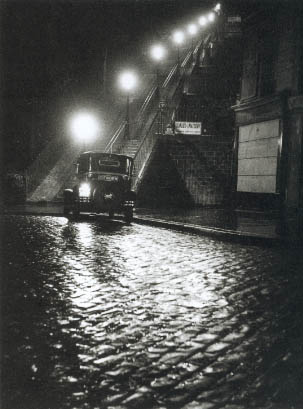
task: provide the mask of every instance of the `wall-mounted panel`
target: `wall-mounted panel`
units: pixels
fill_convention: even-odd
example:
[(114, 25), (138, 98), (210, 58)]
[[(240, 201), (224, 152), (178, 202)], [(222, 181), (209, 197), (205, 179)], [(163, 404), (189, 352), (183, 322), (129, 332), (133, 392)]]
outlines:
[(275, 120), (266, 121), (239, 127), (239, 142), (243, 142), (253, 140), (266, 139), (279, 136), (279, 120), (275, 119)]
[(259, 157), (261, 158), (245, 158), (238, 161), (238, 174), (242, 176), (276, 176), (277, 162), (277, 157), (263, 157), (265, 158)]
[(238, 179), (238, 190), (239, 192), (262, 193), (275, 193), (276, 191), (276, 176), (239, 176)]
[(277, 171), (280, 134), (280, 120), (272, 120), (239, 127), (238, 167), (237, 191), (241, 192), (262, 193), (276, 193), (277, 189), (276, 183), (277, 181)]
[(277, 151), (278, 137), (270, 138), (255, 141), (248, 141), (240, 144), (239, 147), (238, 156), (239, 160), (245, 158), (250, 158), (263, 157), (261, 156), (268, 157), (272, 157), (276, 155)]

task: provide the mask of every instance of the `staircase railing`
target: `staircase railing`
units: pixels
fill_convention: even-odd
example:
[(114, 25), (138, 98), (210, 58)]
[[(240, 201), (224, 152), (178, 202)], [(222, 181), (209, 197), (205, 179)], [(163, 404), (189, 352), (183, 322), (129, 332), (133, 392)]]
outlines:
[(119, 143), (122, 139), (122, 134), (123, 136), (125, 132), (126, 122), (127, 121), (123, 121), (118, 127), (112, 137), (108, 143), (105, 148), (105, 152), (108, 152), (113, 153), (114, 149), (117, 152), (119, 150), (117, 145), (118, 145), (117, 141), (119, 141)]
[[(132, 123), (133, 128), (131, 133), (136, 136), (139, 132), (140, 128), (146, 117), (150, 112), (156, 101), (156, 94), (157, 88), (154, 84), (146, 96), (140, 109), (137, 114), (135, 119)], [(123, 121), (118, 127), (109, 141), (106, 146), (105, 149), (106, 152), (119, 152), (123, 144), (125, 131), (126, 121)]]
[[(133, 127), (132, 133), (135, 139), (141, 139), (141, 135), (150, 132), (150, 127), (153, 123), (153, 118), (157, 113), (158, 107), (157, 102), (159, 102), (159, 93), (161, 99), (170, 99), (178, 83), (186, 73), (188, 76), (188, 68), (193, 69), (194, 64), (192, 64), (196, 59), (201, 45), (202, 39), (194, 50), (187, 53), (180, 67), (176, 65), (172, 68), (159, 88), (159, 92), (157, 85), (153, 84), (142, 105), (136, 116), (134, 123), (132, 121)], [(123, 147), (126, 121), (123, 121), (118, 127), (105, 147), (105, 152), (115, 152), (119, 153)]]
[[(140, 137), (145, 126), (146, 120), (150, 114), (158, 108), (157, 103), (159, 100), (158, 85), (153, 84), (136, 116), (135, 120), (132, 122), (133, 128), (132, 133), (135, 139), (141, 139)], [(160, 86), (160, 92), (161, 98), (165, 98), (169, 97), (169, 91), (184, 74), (184, 71), (188, 65), (197, 53), (201, 45), (201, 41), (192, 52), (188, 52), (181, 65), (181, 69), (179, 72), (177, 64), (172, 68), (163, 82)], [(125, 132), (126, 121), (123, 121), (118, 127), (105, 147), (105, 152), (119, 152), (123, 144), (123, 140)]]
[(185, 77), (191, 74), (196, 62), (201, 44), (201, 41), (193, 52), (188, 52), (180, 67), (176, 65), (174, 66), (166, 78), (161, 88), (161, 97), (168, 101), (165, 113), (158, 107), (148, 128), (139, 146), (136, 154), (134, 158), (134, 167), (135, 169), (132, 188), (137, 191), (142, 180), (146, 169), (151, 157), (159, 137), (163, 134), (165, 125), (163, 124), (168, 124), (182, 96)]
[(179, 81), (178, 85), (175, 89), (174, 95), (171, 96), (170, 105), (166, 107), (166, 112), (159, 109), (156, 112), (150, 125), (139, 146), (134, 158), (134, 169), (135, 169), (132, 188), (136, 191), (138, 190), (141, 181), (142, 181), (145, 171), (150, 160), (154, 149), (158, 140), (163, 134), (167, 124), (170, 120), (171, 116), (175, 109), (175, 103), (181, 98), (183, 86), (183, 82)]

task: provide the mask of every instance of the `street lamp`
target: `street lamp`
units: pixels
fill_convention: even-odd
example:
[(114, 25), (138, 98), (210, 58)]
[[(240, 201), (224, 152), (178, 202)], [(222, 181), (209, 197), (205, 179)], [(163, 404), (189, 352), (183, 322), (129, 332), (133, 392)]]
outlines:
[(219, 3), (218, 2), (214, 9), (218, 14), (221, 10), (221, 4)]
[(159, 61), (164, 57), (166, 51), (164, 47), (160, 44), (155, 44), (157, 45), (152, 46), (151, 51), (151, 55), (154, 60)]
[(199, 23), (201, 27), (204, 27), (207, 23), (207, 18), (205, 16), (201, 16), (199, 19)]
[(215, 13), (214, 12), (210, 12), (207, 17), (207, 18), (209, 22), (213, 22), (215, 19)]
[(191, 37), (191, 44), (192, 54), (193, 52), (193, 38), (197, 33), (198, 30), (196, 24), (189, 24), (187, 30), (188, 32)]
[(173, 40), (177, 46), (177, 53), (178, 51), (177, 58), (177, 65), (179, 69), (180, 63), (180, 44), (182, 44), (184, 40), (184, 33), (181, 31), (175, 31), (173, 35)]
[(70, 129), (74, 137), (78, 142), (82, 143), (84, 151), (86, 148), (86, 144), (93, 141), (96, 138), (100, 131), (100, 126), (99, 122), (96, 117), (92, 114), (86, 111), (82, 111), (73, 115), (70, 119)]
[(156, 62), (156, 77), (157, 89), (158, 97), (160, 94), (159, 73), (159, 64), (160, 62), (163, 58), (166, 52), (166, 50), (161, 44), (157, 44), (151, 47), (151, 56)]
[(126, 140), (130, 138), (130, 126), (129, 121), (130, 123), (129, 106), (130, 106), (129, 95), (136, 85), (137, 81), (137, 78), (135, 74), (131, 71), (126, 71), (121, 74), (120, 73), (119, 82), (121, 87), (127, 94), (126, 112), (125, 123), (125, 132), (124, 136)]

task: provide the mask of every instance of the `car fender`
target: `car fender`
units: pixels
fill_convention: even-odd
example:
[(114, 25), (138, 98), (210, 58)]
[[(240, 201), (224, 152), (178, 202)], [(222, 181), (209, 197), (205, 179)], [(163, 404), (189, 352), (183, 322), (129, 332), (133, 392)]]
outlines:
[(64, 189), (63, 195), (64, 201), (65, 203), (69, 202), (67, 203), (72, 203), (73, 201), (74, 194), (72, 189)]
[(130, 190), (132, 191), (127, 192), (126, 196), (126, 200), (134, 201), (135, 203), (137, 196), (137, 195), (134, 191)]

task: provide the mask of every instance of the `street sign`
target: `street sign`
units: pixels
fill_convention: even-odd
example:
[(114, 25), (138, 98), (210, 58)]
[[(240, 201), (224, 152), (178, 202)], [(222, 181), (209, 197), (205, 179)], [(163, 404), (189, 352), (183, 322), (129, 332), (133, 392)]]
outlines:
[(227, 22), (230, 23), (241, 23), (241, 16), (230, 16), (227, 18)]
[(179, 121), (175, 121), (175, 133), (187, 135), (201, 135), (201, 122), (191, 122)]

